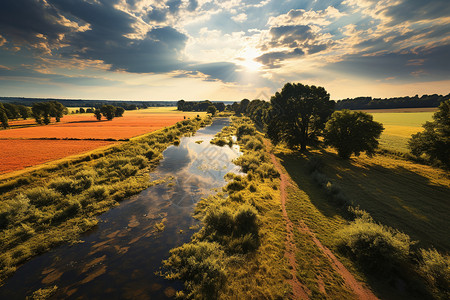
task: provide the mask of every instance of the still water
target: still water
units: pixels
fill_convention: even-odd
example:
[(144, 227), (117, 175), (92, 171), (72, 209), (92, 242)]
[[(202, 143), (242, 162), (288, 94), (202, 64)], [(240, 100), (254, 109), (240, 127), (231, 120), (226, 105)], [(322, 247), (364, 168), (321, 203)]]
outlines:
[(0, 299), (23, 299), (40, 288), (59, 286), (53, 299), (165, 299), (174, 295), (175, 290), (183, 288), (181, 283), (166, 280), (155, 273), (160, 269), (162, 260), (167, 258), (170, 249), (189, 241), (191, 236), (197, 230), (198, 221), (192, 218), (195, 203), (225, 185), (224, 175), (229, 172), (240, 172), (231, 161), (240, 155), (238, 145), (219, 147), (209, 143), (213, 136), (230, 123), (228, 118), (214, 119), (211, 125), (199, 130), (193, 137), (183, 137), (178, 146), (170, 146), (163, 153), (164, 157), (157, 169), (151, 174), (152, 180), (165, 179), (164, 183), (155, 185), (124, 201), (117, 207), (100, 216), (99, 226), (81, 237), (82, 243), (71, 246), (63, 246), (33, 259), (18, 269), (16, 273), (0, 289)]

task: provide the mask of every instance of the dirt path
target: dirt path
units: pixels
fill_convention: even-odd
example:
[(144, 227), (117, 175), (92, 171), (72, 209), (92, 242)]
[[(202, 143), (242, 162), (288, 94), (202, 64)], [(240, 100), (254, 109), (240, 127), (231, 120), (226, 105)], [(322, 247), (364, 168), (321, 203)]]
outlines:
[[(297, 271), (297, 264), (295, 256), (297, 249), (294, 238), (294, 234), (293, 230), (294, 226), (292, 222), (289, 218), (287, 214), (286, 207), (286, 186), (288, 183), (287, 176), (280, 172), (280, 177), (281, 181), (280, 188), (280, 193), (282, 213), (284, 219), (286, 223), (286, 229), (287, 233), (286, 240), (286, 250), (285, 255), (288, 259), (291, 270), (292, 279), (289, 280), (290, 285), (291, 284), (293, 292), (293, 299), (309, 299), (310, 292), (307, 287), (300, 283), (296, 275)], [(272, 153), (272, 160), (275, 164), (276, 160), (274, 155)]]
[[(271, 153), (271, 159), (278, 172), (280, 173), (281, 182), (280, 186), (281, 198), (281, 203), (283, 216), (286, 221), (287, 236), (286, 243), (286, 255), (292, 268), (291, 271), (293, 278), (290, 282), (293, 288), (294, 294), (294, 299), (308, 299), (309, 290), (299, 282), (295, 274), (297, 265), (295, 258), (296, 248), (293, 231), (294, 223), (290, 220), (286, 210), (286, 202), (287, 198), (286, 193), (286, 187), (289, 182), (289, 176), (283, 172), (283, 169), (273, 153)], [(298, 228), (304, 233), (309, 234), (316, 245), (330, 261), (335, 269), (342, 277), (348, 287), (350, 287), (358, 299), (365, 300), (379, 299), (368, 289), (359, 282), (355, 278), (348, 270), (335, 256), (332, 252), (319, 241), (315, 235), (302, 220)]]

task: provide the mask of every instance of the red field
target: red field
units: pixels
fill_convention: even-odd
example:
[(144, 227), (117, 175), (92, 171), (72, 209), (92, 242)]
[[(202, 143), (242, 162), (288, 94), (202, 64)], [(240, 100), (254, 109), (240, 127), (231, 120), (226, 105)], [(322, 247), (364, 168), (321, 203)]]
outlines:
[[(97, 121), (93, 115), (89, 114), (65, 115), (60, 123), (44, 126), (37, 126), (4, 130), (0, 130), (0, 174), (18, 170), (50, 161), (93, 150), (112, 143), (107, 141), (89, 141), (89, 139), (127, 139), (160, 129), (164, 127), (173, 125), (185, 118), (194, 117), (198, 113), (180, 112), (174, 111), (174, 108), (155, 108), (137, 111), (125, 112), (124, 117), (116, 118), (111, 121)], [(20, 120), (9, 122), (17, 125), (33, 124), (33, 120)], [(50, 139), (55, 138), (59, 140), (34, 140), (37, 139)], [(80, 139), (78, 140), (63, 140), (65, 139)]]
[(55, 140), (0, 140), (0, 155), (1, 159), (0, 168), (0, 174), (18, 170), (27, 167), (63, 158), (68, 156), (85, 152), (104, 146), (112, 144), (112, 142), (100, 141), (77, 141)]

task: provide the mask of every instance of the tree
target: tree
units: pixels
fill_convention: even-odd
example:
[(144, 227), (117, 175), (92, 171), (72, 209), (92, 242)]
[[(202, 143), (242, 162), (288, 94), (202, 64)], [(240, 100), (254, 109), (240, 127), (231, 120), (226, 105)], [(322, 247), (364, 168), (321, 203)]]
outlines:
[(94, 112), (94, 114), (98, 121), (100, 121), (102, 116), (102, 114), (100, 110), (101, 109), (95, 109)]
[(125, 109), (121, 107), (116, 107), (115, 116), (116, 117), (122, 117), (124, 112), (125, 112)]
[(186, 102), (185, 100), (181, 100), (177, 101), (177, 110), (182, 111), (184, 110), (184, 106)]
[(104, 117), (108, 120), (112, 120), (115, 116), (116, 107), (112, 105), (103, 105), (100, 110)]
[(20, 113), (18, 108), (17, 105), (16, 105), (9, 103), (4, 103), (4, 108), (6, 113), (8, 117), (8, 119), (17, 119), (20, 117)]
[(79, 110), (79, 113), (82, 114), (86, 113), (86, 110), (85, 109), (81, 107)]
[(18, 105), (18, 109), (21, 117), (25, 120), (31, 116), (31, 112), (30, 108), (23, 105)]
[(286, 83), (281, 92), (277, 92), (271, 99), (271, 108), (269, 112), (267, 134), (274, 144), (285, 141), (289, 147), (300, 146), (302, 151), (306, 150), (306, 146), (316, 141), (323, 129), (325, 123), (333, 111), (334, 106), (334, 102), (329, 99), (329, 95), (323, 87), (309, 86), (307, 85)]
[(430, 161), (439, 163), (450, 169), (450, 98), (440, 104), (438, 111), (433, 116), (433, 122), (427, 122), (423, 125), (424, 131), (414, 134), (409, 141), (409, 147), (414, 156), (418, 157), (424, 154), (429, 157)]
[(0, 103), (0, 121), (3, 128), (6, 129), (8, 126), (9, 128), (8, 118), (5, 107), (4, 107), (2, 103)]
[(325, 143), (337, 149), (338, 154), (341, 158), (348, 159), (353, 153), (358, 157), (364, 150), (368, 155), (372, 155), (378, 146), (378, 139), (384, 129), (382, 124), (373, 120), (373, 116), (363, 112), (357, 111), (344, 110), (334, 112), (331, 117), (327, 122), (325, 128)]
[(217, 110), (215, 106), (212, 105), (207, 108), (207, 113), (209, 113), (213, 116), (215, 115)]
[(42, 124), (43, 123), (47, 125), (50, 123), (50, 118), (55, 116), (56, 122), (59, 122), (63, 115), (67, 114), (68, 112), (67, 108), (59, 102), (55, 101), (49, 101), (47, 102), (42, 102), (34, 103), (32, 107), (32, 115), (35, 119), (38, 124)]

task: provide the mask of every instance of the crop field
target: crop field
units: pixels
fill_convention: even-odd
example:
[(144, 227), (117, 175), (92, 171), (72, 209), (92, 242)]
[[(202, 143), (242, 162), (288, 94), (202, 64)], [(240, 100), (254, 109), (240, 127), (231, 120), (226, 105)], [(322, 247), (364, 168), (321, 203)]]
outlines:
[(94, 149), (112, 144), (112, 142), (104, 141), (79, 141), (57, 140), (0, 140), (0, 150), (2, 161), (0, 165), (0, 174), (1, 174), (47, 162), (63, 158), (68, 156), (90, 151)]
[[(202, 117), (206, 113), (188, 112), (179, 112), (173, 107), (165, 107), (163, 108), (152, 108), (135, 111), (126, 111), (123, 117), (114, 119), (110, 121), (102, 120), (98, 122), (92, 114), (77, 114), (64, 116), (60, 123), (46, 126), (37, 126), (4, 130), (0, 130), (0, 156), (2, 160), (0, 168), (0, 174), (18, 170), (27, 167), (66, 157), (72, 155), (83, 153), (104, 146), (112, 144), (111, 141), (128, 139), (172, 125), (186, 118), (196, 117), (199, 113)], [(34, 120), (20, 120), (12, 122), (21, 122), (23, 126), (28, 123), (32, 124)]]
[(414, 134), (423, 130), (422, 126), (426, 121), (431, 121), (434, 111), (422, 111), (418, 112), (414, 111), (401, 111), (391, 112), (395, 110), (384, 110), (381, 112), (376, 112), (372, 111), (368, 111), (374, 118), (374, 120), (382, 123), (385, 129), (380, 140), (380, 146), (385, 149), (403, 152), (408, 152), (407, 144), (412, 134)]

